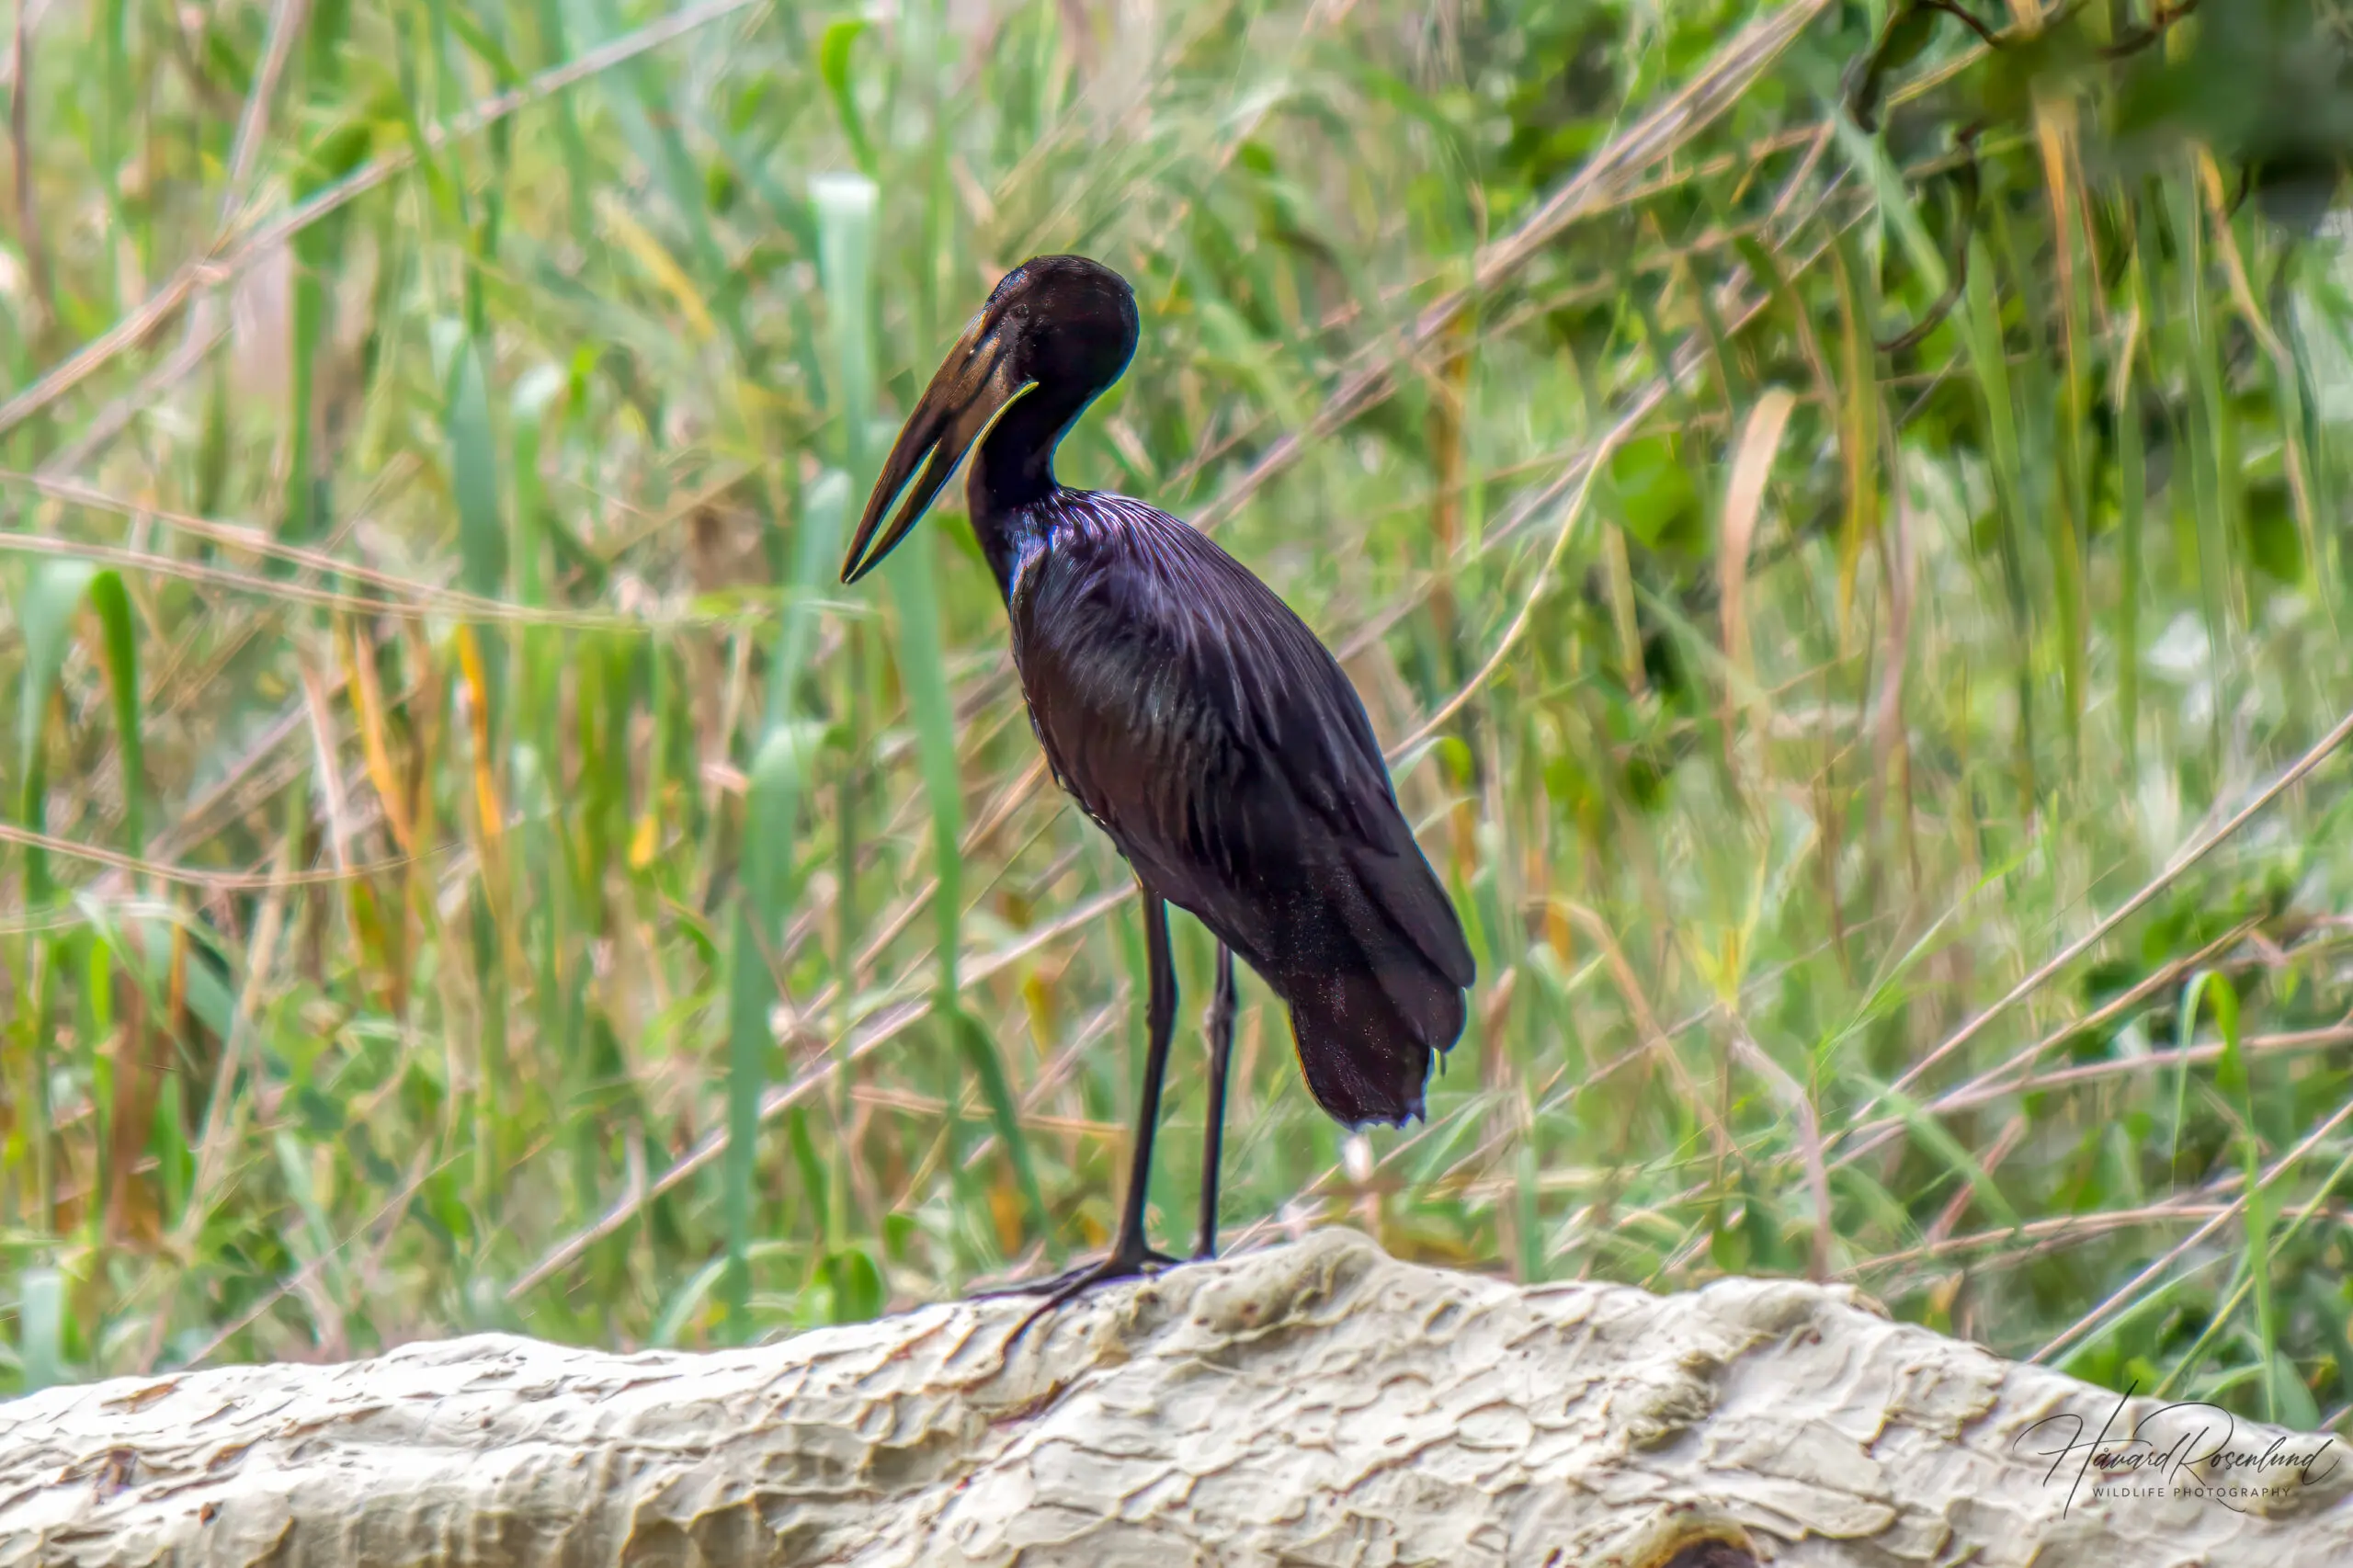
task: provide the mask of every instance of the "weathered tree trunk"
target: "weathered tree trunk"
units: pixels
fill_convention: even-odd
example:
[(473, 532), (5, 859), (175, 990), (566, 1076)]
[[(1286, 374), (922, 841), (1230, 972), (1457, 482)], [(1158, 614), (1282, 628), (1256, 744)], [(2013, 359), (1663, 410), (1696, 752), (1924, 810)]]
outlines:
[[(1106, 1292), (1039, 1324), (1002, 1365), (1001, 1346), (1027, 1302), (949, 1304), (735, 1352), (609, 1355), (498, 1335), (413, 1346), (354, 1365), (233, 1368), (53, 1390), (0, 1407), (0, 1563), (489, 1563), (1194, 1564), (1706, 1565), (1746, 1564), (2353, 1565), (2353, 1468), (2326, 1436), (2293, 1437), (2114, 1395), (1878, 1316), (1849, 1291), (1731, 1279), (1675, 1298), (1596, 1283), (1529, 1288), (1395, 1263), (1355, 1233), (1328, 1232), (1306, 1242)], [(2104, 1456), (2187, 1444), (2120, 1484), (2084, 1460), (2104, 1427)]]

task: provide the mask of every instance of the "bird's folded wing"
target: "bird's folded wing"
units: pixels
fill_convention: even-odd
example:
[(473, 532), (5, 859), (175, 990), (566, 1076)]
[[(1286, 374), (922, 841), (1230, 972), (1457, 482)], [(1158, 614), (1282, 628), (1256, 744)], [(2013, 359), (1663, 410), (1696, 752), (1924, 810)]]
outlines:
[(1048, 574), (1029, 635), (1035, 677), (1025, 672), (1040, 734), (1059, 778), (1168, 895), (1188, 903), (1176, 882), (1208, 876), (1232, 888), (1253, 865), (1300, 853), (1346, 861), (1364, 892), (1432, 966), (1460, 986), (1471, 983), (1473, 964), (1454, 911), (1398, 809), (1374, 733), (1356, 692), (1332, 655), (1279, 597), (1198, 530), (1135, 503), (1123, 503), (1122, 528), (1096, 534)]

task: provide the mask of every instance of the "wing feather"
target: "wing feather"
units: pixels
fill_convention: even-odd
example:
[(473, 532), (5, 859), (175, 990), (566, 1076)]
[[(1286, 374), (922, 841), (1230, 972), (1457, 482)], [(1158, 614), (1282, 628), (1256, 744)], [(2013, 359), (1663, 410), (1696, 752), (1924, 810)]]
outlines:
[(1280, 598), (1213, 541), (1181, 521), (1124, 498), (1065, 492), (1049, 548), (1025, 565), (1009, 598), (1017, 651), (1036, 727), (1057, 777), (1164, 895), (1199, 915), (1266, 973), (1280, 939), (1257, 931), (1268, 905), (1281, 906), (1291, 873), (1328, 882), (1341, 877), (1449, 983), (1467, 988), (1474, 969), (1457, 915), (1402, 815), (1373, 731), (1358, 695), (1333, 656)]

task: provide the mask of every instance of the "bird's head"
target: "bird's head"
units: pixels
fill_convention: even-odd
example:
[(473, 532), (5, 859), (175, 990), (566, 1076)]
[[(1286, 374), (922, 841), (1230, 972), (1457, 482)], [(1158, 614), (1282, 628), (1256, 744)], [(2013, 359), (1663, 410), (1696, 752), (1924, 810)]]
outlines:
[(1069, 415), (1120, 375), (1135, 347), (1140, 328), (1132, 290), (1118, 273), (1085, 256), (1050, 256), (1031, 258), (1006, 273), (946, 358), (902, 429), (881, 471), (845, 560), (841, 580), (855, 583), (888, 555), (933, 502), (965, 456), (1002, 412), (1033, 388), (1049, 389), (1073, 398)]

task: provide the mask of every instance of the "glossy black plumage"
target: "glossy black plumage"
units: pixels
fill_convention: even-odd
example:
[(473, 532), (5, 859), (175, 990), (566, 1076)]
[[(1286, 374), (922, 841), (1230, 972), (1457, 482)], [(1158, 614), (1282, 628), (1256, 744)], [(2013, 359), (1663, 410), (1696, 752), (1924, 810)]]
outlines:
[[(1152, 971), (1151, 1044), (1127, 1203), (1112, 1258), (1063, 1284), (1053, 1298), (1144, 1265), (1143, 1194), (1176, 999), (1162, 900), (1191, 912), (1288, 1002), (1307, 1085), (1324, 1108), (1350, 1126), (1420, 1115), (1430, 1062), (1460, 1036), (1474, 967), (1454, 909), (1401, 815), (1375, 737), (1357, 694), (1330, 653), (1280, 598), (1204, 534), (1136, 500), (1062, 487), (1051, 473), (1054, 448), (1087, 403), (1123, 372), (1138, 336), (1133, 296), (1118, 274), (1081, 256), (1036, 257), (1006, 276), (939, 369), (886, 460), (844, 565), (846, 583), (864, 574), (904, 536), (977, 442), (967, 487), (973, 528), (1001, 589), (1030, 719), (1057, 779), (1122, 850), (1143, 887)], [(1211, 1115), (1202, 1203), (1201, 1253), (1213, 1251), (1219, 1129), (1233, 1007), (1230, 962), (1221, 951), (1219, 996), (1211, 1015)]]
[(1148, 887), (1200, 919), (1290, 1004), (1303, 1071), (1318, 1103), (1343, 1123), (1398, 1122), (1420, 1113), (1431, 1058), (1460, 1036), (1473, 965), (1454, 911), (1402, 818), (1371, 728), (1355, 691), (1331, 655), (1280, 599), (1208, 537), (1156, 510), (1118, 495), (1064, 490), (1029, 505), (1017, 527), (1037, 542), (1024, 553), (1006, 593), (1014, 648), (1034, 725), (1059, 781), (1111, 836)]

